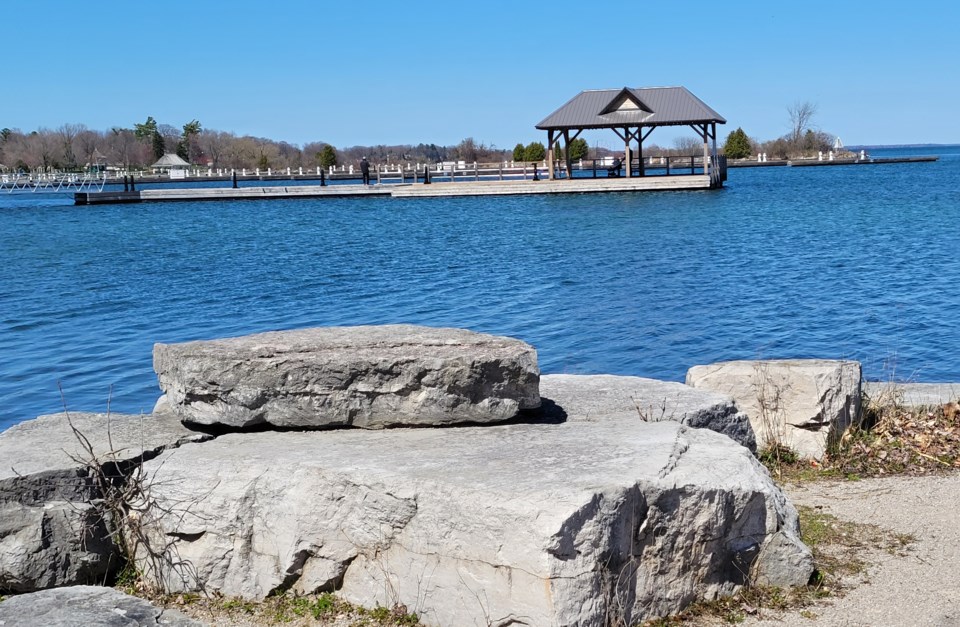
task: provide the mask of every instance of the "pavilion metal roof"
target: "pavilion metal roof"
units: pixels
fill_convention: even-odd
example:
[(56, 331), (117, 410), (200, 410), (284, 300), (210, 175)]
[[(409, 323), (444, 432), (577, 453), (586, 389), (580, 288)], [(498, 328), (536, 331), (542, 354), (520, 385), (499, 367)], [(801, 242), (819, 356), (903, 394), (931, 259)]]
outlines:
[(170, 153), (165, 153), (159, 160), (150, 166), (152, 168), (178, 168), (189, 167), (190, 163), (184, 160), (176, 154)]
[[(544, 119), (535, 127), (542, 130), (681, 125), (700, 123), (726, 123), (725, 119), (683, 86), (672, 87), (628, 88), (583, 91)], [(632, 108), (616, 107), (626, 99), (632, 100)]]

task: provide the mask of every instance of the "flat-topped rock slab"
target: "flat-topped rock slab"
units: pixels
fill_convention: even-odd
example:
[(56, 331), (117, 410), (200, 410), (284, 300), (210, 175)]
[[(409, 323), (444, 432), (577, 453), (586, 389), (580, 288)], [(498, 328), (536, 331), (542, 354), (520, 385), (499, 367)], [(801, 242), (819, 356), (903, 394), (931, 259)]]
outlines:
[(423, 426), (497, 422), (513, 418), (522, 410), (540, 406), (538, 389), (539, 375), (535, 349), (520, 340), (455, 329), (403, 325), (328, 327), (266, 333), (235, 338), (155, 345), (154, 368), (173, 411), (185, 422), (241, 428), (263, 425), (294, 428), (357, 427), (372, 429), (406, 425)]
[(911, 407), (937, 406), (956, 401), (960, 398), (960, 383), (907, 383), (885, 382), (864, 382), (863, 387), (863, 392), (870, 401), (883, 404), (888, 403)]
[(724, 434), (752, 451), (756, 452), (756, 438), (747, 415), (739, 411), (732, 397), (707, 390), (693, 388), (683, 384), (629, 376), (603, 375), (541, 375), (540, 392), (546, 408), (548, 402), (562, 409), (565, 421), (599, 421), (620, 420), (649, 422), (672, 421), (696, 428), (705, 428)]
[(606, 420), (596, 420), (423, 429), (234, 433), (162, 455), (145, 466), (159, 514), (144, 522), (152, 537), (174, 543), (175, 560), (144, 560), (141, 572), (172, 590), (198, 590), (259, 600), (280, 589), (303, 593), (333, 589), (350, 601), (367, 606), (404, 604), (430, 625), (607, 625), (613, 615), (628, 625), (677, 611), (695, 599), (733, 593), (745, 581), (774, 585), (806, 584), (813, 568), (810, 553), (800, 541), (796, 512), (751, 453), (722, 434), (669, 421)]

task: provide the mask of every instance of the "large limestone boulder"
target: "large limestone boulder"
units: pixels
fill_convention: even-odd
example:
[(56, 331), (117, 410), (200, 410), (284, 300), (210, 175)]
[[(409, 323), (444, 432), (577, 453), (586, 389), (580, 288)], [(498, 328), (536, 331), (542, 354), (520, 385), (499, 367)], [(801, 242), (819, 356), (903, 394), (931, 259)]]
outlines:
[(761, 445), (777, 443), (788, 446), (803, 457), (817, 459), (821, 458), (830, 444), (843, 433), (845, 429), (859, 419), (861, 394), (861, 365), (854, 361), (824, 360), (767, 360), (763, 361), (732, 361), (691, 367), (686, 376), (687, 385), (731, 395), (740, 409), (748, 415)]
[(711, 391), (692, 388), (683, 384), (629, 376), (601, 375), (541, 375), (540, 393), (545, 406), (558, 406), (563, 408), (565, 420), (574, 421), (620, 420), (654, 422), (669, 420), (693, 427), (709, 429), (725, 435), (756, 453), (756, 439), (748, 417), (739, 410), (731, 397)]
[(523, 341), (462, 330), (402, 325), (317, 328), (267, 333), (236, 338), (154, 346), (154, 369), (174, 411), (186, 422), (240, 428), (265, 424), (280, 427), (309, 428), (351, 426), (373, 429), (403, 425), (421, 426), (497, 422), (515, 417), (522, 410), (539, 407), (538, 370), (535, 350)]
[(209, 437), (188, 430), (170, 412), (145, 416), (112, 414), (70, 413), (43, 416), (14, 426), (0, 434), (0, 592), (29, 592), (49, 587), (101, 582), (124, 564), (110, 536), (111, 528), (90, 463), (95, 459), (104, 463), (104, 476), (119, 479), (142, 459), (154, 456), (164, 449)]
[(123, 593), (111, 588), (92, 586), (71, 586), (15, 596), (0, 603), (0, 626), (19, 627), (185, 627), (202, 627), (202, 623), (193, 620), (176, 611), (155, 607), (146, 601)]
[(690, 428), (674, 421), (590, 420), (434, 429), (356, 430), (236, 433), (167, 453), (146, 464), (157, 512), (142, 522), (166, 553), (141, 556), (140, 569), (168, 590), (198, 590), (258, 600), (285, 588), (301, 593), (335, 589), (349, 601), (369, 606), (403, 604), (432, 625), (580, 625), (630, 624), (678, 611), (693, 600), (731, 593), (748, 580), (775, 585), (805, 584), (812, 572), (812, 556), (799, 539), (797, 514), (748, 449), (711, 430)]

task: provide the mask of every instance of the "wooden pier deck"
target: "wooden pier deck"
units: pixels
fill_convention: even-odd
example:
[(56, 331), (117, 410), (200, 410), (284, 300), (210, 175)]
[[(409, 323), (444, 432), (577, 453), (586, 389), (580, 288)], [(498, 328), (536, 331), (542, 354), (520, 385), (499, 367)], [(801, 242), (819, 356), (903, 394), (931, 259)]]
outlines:
[(705, 175), (627, 177), (626, 178), (581, 178), (537, 181), (529, 180), (498, 181), (444, 182), (369, 185), (371, 186), (340, 184), (323, 186), (313, 185), (269, 186), (265, 187), (181, 188), (150, 189), (138, 191), (77, 192), (73, 197), (76, 205), (137, 203), (150, 202), (236, 200), (253, 199), (373, 197), (414, 198), (545, 194), (594, 193), (693, 190), (711, 189), (710, 177)]

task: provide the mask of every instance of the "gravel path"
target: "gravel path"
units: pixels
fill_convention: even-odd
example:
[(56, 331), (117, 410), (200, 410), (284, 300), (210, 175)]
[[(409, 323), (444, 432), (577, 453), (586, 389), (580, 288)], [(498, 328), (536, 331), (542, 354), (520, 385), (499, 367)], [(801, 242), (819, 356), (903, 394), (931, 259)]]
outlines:
[(937, 477), (901, 477), (832, 483), (811, 483), (787, 487), (786, 491), (795, 504), (818, 507), (842, 520), (873, 524), (897, 533), (912, 534), (916, 539), (903, 558), (881, 551), (872, 551), (866, 559), (871, 565), (863, 583), (844, 596), (807, 609), (817, 616), (812, 619), (801, 616), (799, 610), (780, 616), (751, 617), (743, 624), (797, 626), (827, 625), (844, 627), (861, 626), (960, 626), (960, 473)]

